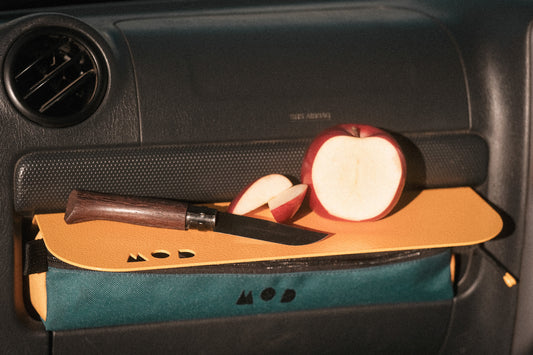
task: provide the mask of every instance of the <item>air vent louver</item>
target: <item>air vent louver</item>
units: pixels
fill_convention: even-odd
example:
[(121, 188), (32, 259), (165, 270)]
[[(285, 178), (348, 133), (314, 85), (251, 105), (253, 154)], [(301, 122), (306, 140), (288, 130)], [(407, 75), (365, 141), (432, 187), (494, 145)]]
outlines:
[(91, 40), (76, 32), (63, 29), (54, 28), (41, 31), (36, 31), (18, 40), (10, 50), (6, 59), (4, 72), (7, 91), (14, 104), (26, 118), (45, 126), (58, 127), (72, 125), (85, 119), (93, 113), (99, 105), (104, 95), (107, 81), (107, 73), (100, 53), (96, 48)]

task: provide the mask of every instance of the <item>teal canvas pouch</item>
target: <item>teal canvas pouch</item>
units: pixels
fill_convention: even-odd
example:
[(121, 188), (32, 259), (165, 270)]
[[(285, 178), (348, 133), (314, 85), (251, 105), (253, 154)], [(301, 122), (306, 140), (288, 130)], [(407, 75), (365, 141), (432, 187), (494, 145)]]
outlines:
[(30, 292), (41, 293), (40, 298), (36, 296), (36, 308), (47, 330), (59, 330), (234, 316), (380, 304), (441, 301), (450, 299), (454, 297), (450, 266), (451, 254), (450, 249), (432, 249), (327, 257), (269, 261), (133, 272), (106, 272), (81, 269), (58, 260), (48, 253), (43, 242), (36, 240), (28, 244), (26, 253), (27, 265), (26, 270), (30, 277)]

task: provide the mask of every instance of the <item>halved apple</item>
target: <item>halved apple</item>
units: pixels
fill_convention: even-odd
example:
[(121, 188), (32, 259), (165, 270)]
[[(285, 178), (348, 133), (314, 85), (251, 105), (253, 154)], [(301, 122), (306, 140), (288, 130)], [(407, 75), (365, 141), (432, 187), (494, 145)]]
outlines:
[(241, 191), (233, 200), (228, 208), (228, 212), (239, 215), (243, 215), (252, 211), (266, 204), (269, 200), (278, 195), (282, 192), (290, 188), (293, 184), (288, 178), (280, 174), (271, 174), (260, 178), (250, 184)]
[(306, 184), (298, 184), (287, 189), (268, 201), (269, 208), (275, 220), (280, 223), (284, 223), (289, 221), (293, 217), (300, 207), (306, 195), (308, 187)]
[(330, 218), (354, 221), (366, 221), (377, 220), (389, 214), (399, 200), (405, 183), (406, 169), (405, 157), (397, 142), (391, 135), (380, 129), (368, 125), (348, 124), (342, 124), (325, 130), (314, 139), (307, 151), (302, 164), (301, 175), (302, 183), (309, 185), (310, 193), (309, 202), (310, 206), (317, 214)]

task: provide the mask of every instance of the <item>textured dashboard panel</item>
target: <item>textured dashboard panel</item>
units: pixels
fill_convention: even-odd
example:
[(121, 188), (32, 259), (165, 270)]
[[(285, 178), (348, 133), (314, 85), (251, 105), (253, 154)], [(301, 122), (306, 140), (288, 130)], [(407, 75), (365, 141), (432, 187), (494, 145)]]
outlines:
[[(0, 90), (0, 156), (5, 167), (0, 171), (0, 221), (0, 303), (0, 353), (111, 353), (179, 349), (201, 352), (249, 353), (251, 348), (266, 353), (294, 352), (311, 353), (345, 353), (363, 346), (367, 352), (466, 354), (531, 354), (533, 348), (531, 320), (531, 245), (531, 211), (530, 76), (532, 3), (518, 0), (433, 1), (413, 0), (375, 1), (360, 0), (336, 2), (258, 0), (217, 3), (207, 0), (188, 2), (164, 0), (53, 8), (55, 12), (70, 14), (91, 25), (103, 35), (112, 81), (101, 109), (82, 124), (58, 130), (41, 128), (22, 118), (8, 100), (5, 90)], [(398, 314), (398, 304), (384, 309), (352, 309), (315, 314), (275, 315), (263, 318), (224, 319), (214, 322), (178, 323), (46, 334), (37, 320), (31, 320), (21, 306), (21, 276), (16, 269), (20, 254), (18, 216), (14, 211), (14, 181), (17, 195), (23, 187), (13, 178), (15, 163), (19, 158), (30, 167), (27, 182), (34, 181), (37, 168), (31, 157), (47, 157), (51, 150), (81, 153), (77, 148), (147, 144), (169, 144), (260, 139), (306, 138), (341, 119), (370, 123), (400, 132), (435, 132), (462, 130), (479, 133), (488, 145), (488, 165), (485, 144), (479, 153), (470, 152), (455, 140), (455, 152), (430, 162), (421, 159), (428, 152), (412, 139), (406, 143), (416, 160), (409, 181), (424, 182), (436, 178), (443, 182), (465, 183), (461, 170), (485, 172), (473, 178), (474, 184), (486, 180), (476, 190), (505, 216), (504, 234), (484, 246), (499, 262), (520, 278), (520, 285), (509, 290), (492, 264), (474, 253), (461, 258), (466, 275), (458, 284), (453, 306), (447, 305), (439, 311), (430, 305), (405, 305)], [(390, 52), (386, 58), (393, 72), (409, 81), (392, 81), (398, 91), (382, 100), (387, 90), (362, 91), (350, 101), (349, 109), (369, 107), (367, 115), (352, 115), (350, 110), (322, 109), (327, 97), (316, 95), (302, 106), (294, 96), (277, 106), (270, 100), (237, 100), (233, 102), (215, 89), (223, 85), (212, 76), (202, 82), (215, 84), (194, 89), (202, 95), (192, 101), (179, 102), (189, 81), (168, 80), (184, 63), (174, 60), (185, 53), (173, 52), (165, 58), (152, 51), (162, 47), (153, 40), (165, 39), (163, 46), (198, 48), (205, 42), (211, 46), (233, 43), (234, 47), (221, 57), (231, 70), (240, 68), (227, 58), (237, 57), (241, 42), (223, 29), (237, 28), (240, 38), (255, 34), (268, 40), (257, 24), (273, 14), (282, 21), (291, 40), (308, 37), (307, 48), (340, 48), (334, 37), (341, 27), (302, 32), (290, 23), (312, 12), (315, 25), (329, 18), (334, 26), (363, 8), (367, 14), (381, 14), (383, 33), (390, 33), (390, 24), (401, 31), (389, 38), (388, 45), (403, 43), (416, 51)], [(41, 206), (62, 205), (57, 196), (70, 188), (66, 182), (69, 169), (62, 167), (42, 184), (23, 185), (37, 191), (21, 193), (22, 201), (40, 201)], [(211, 27), (190, 43), (173, 42), (174, 36), (188, 37), (189, 32), (158, 33), (157, 27), (171, 29), (176, 25), (157, 21), (169, 17), (188, 20), (192, 26), (196, 20), (235, 20), (232, 27)], [(2, 60), (11, 43), (28, 29), (27, 22), (14, 21), (1, 26), (0, 53)], [(395, 71), (400, 68), (435, 67), (439, 75), (409, 76), (413, 71)], [(209, 64), (213, 53), (196, 64), (219, 78), (231, 77), (231, 71), (217, 73)], [(75, 181), (77, 185), (104, 186), (93, 172)], [(304, 70), (316, 78), (321, 75), (310, 70), (324, 65), (309, 59)], [(368, 66), (368, 82), (379, 76), (377, 86), (385, 74)], [(329, 46), (322, 36), (318, 44), (312, 44), (313, 34), (322, 32), (333, 40)], [(0, 13), (2, 21), (17, 19), (23, 12)], [(332, 58), (337, 63), (350, 60), (321, 53), (315, 59)], [(53, 23), (54, 16), (47, 15), (30, 22)], [(250, 54), (248, 63), (259, 63), (258, 51)], [(240, 93), (235, 79), (226, 93)], [(223, 111), (209, 110), (214, 115), (202, 115), (211, 104)], [(267, 43), (273, 49), (280, 48), (275, 40), (280, 32)], [(298, 108), (285, 117), (287, 103)], [(344, 72), (338, 67), (328, 67), (332, 75)], [(250, 84), (262, 75), (252, 70)], [(354, 46), (343, 53), (359, 54)], [(229, 125), (221, 127), (220, 117), (225, 117)], [(422, 86), (408, 86), (411, 78)], [(462, 169), (442, 172), (445, 166)], [(78, 159), (67, 154), (67, 164)], [(422, 51), (415, 43), (427, 43)], [(273, 87), (276, 81), (263, 75)], [(312, 87), (302, 93), (316, 94)], [(255, 94), (268, 91), (251, 88)], [(143, 32), (152, 25), (153, 33)], [(341, 95), (334, 103), (347, 99)], [(295, 58), (296, 47), (289, 52)], [(211, 36), (211, 43), (201, 41)]]
[(225, 13), (126, 20), (118, 23), (131, 49), (138, 83), (143, 141), (149, 143), (170, 143), (304, 138), (329, 125), (348, 122), (367, 123), (392, 130), (406, 132), (470, 129), (467, 89), (460, 56), (447, 32), (431, 18), (410, 10), (378, 6), (337, 9), (266, 11), (252, 15), (244, 13)]
[[(310, 140), (294, 140), (208, 144), (55, 151), (30, 153), (20, 159), (15, 170), (15, 210), (20, 212), (45, 211), (57, 211), (63, 209), (69, 193), (75, 188), (117, 193), (172, 198), (194, 201), (229, 201), (245, 186), (257, 178), (270, 173), (284, 174), (295, 179), (299, 179), (301, 162)], [(399, 136), (399, 141), (407, 155), (408, 185), (435, 187), (482, 184), (487, 174), (488, 148), (481, 137), (470, 134), (455, 134), (439, 135), (423, 135)]]

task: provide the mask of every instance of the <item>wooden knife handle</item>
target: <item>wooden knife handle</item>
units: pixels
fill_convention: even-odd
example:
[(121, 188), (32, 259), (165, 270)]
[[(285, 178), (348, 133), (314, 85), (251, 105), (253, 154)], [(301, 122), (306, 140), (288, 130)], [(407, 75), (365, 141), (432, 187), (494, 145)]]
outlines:
[(70, 194), (68, 200), (65, 215), (66, 224), (70, 224), (94, 220), (104, 220), (122, 222), (145, 226), (163, 228), (185, 230), (188, 204), (177, 201), (153, 198), (132, 197), (76, 190), (73, 190)]

